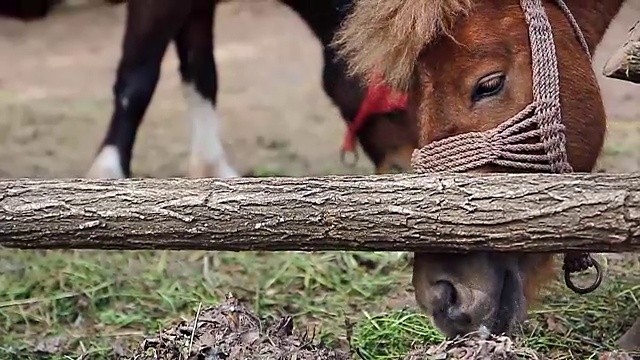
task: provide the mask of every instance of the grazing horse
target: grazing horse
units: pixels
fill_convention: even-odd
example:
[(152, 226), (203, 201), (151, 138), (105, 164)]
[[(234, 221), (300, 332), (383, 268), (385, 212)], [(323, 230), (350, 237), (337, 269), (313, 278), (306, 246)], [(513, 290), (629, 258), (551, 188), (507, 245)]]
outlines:
[[(87, 176), (102, 178), (120, 178), (130, 176), (130, 163), (136, 134), (153, 94), (159, 78), (161, 61), (170, 41), (175, 41), (180, 64), (179, 68), (191, 126), (191, 150), (188, 171), (191, 177), (234, 177), (239, 175), (228, 162), (221, 142), (219, 130), (220, 118), (216, 109), (218, 85), (216, 67), (213, 51), (213, 31), (216, 1), (206, 0), (187, 0), (183, 1), (163, 0), (146, 1), (142, 0), (129, 0), (127, 4), (127, 17), (121, 57), (114, 86), (114, 111), (106, 134)], [(344, 62), (336, 58), (334, 49), (328, 46), (352, 0), (309, 1), (305, 0), (281, 0), (303, 19), (322, 44), (324, 58), (323, 89), (337, 107), (349, 127), (343, 150), (354, 151), (354, 137), (358, 137), (365, 152), (375, 165), (378, 173), (410, 170), (410, 156), (417, 143), (417, 128), (406, 118), (404, 95), (391, 93), (387, 87), (374, 83), (369, 87), (362, 87), (360, 82), (347, 76)]]
[[(591, 62), (591, 56), (625, 0), (468, 0), (409, 1), (404, 0), (358, 0), (333, 40), (340, 57), (346, 59), (350, 74), (369, 80), (381, 74), (384, 82), (398, 90), (408, 92), (408, 115), (418, 122), (420, 147), (412, 156), (413, 168), (418, 172), (452, 171), (457, 172), (592, 172), (603, 146), (606, 126), (605, 110)], [(445, 335), (452, 336), (483, 330), (498, 333), (512, 334), (545, 283), (553, 278), (554, 254), (532, 253), (471, 252), (462, 254), (415, 253), (413, 275), (416, 301)], [(565, 265), (577, 272), (595, 264), (593, 259), (584, 255), (565, 255)]]

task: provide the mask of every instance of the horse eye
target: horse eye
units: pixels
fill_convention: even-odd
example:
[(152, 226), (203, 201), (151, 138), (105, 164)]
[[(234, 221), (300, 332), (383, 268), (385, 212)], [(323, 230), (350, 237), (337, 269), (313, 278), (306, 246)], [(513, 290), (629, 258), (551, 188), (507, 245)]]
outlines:
[(501, 73), (495, 73), (486, 76), (480, 79), (476, 84), (473, 91), (472, 97), (472, 101), (476, 102), (488, 97), (493, 96), (497, 94), (503, 89), (505, 81), (505, 75)]

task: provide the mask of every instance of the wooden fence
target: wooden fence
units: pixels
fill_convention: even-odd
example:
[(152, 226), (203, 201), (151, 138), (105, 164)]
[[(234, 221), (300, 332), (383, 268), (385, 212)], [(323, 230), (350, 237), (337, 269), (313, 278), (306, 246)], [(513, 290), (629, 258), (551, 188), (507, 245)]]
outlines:
[(380, 250), (454, 252), (474, 250), (557, 252), (571, 250), (610, 252), (640, 251), (640, 174), (577, 174), (563, 175), (541, 174), (465, 174), (431, 175), (402, 174), (398, 175), (304, 177), (284, 178), (88, 180), (84, 179), (24, 179), (0, 181), (0, 246), (12, 248), (109, 249), (256, 250), (276, 251), (287, 250)]
[(637, 21), (629, 31), (627, 40), (613, 53), (607, 61), (602, 71), (605, 76), (612, 78), (630, 82), (640, 84), (640, 21)]

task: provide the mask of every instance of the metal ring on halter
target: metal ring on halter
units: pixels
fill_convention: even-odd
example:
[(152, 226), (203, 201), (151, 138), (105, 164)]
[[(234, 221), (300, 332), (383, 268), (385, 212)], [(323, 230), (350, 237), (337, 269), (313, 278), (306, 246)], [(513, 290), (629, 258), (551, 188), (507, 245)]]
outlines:
[(583, 295), (591, 292), (598, 288), (601, 283), (602, 279), (602, 270), (600, 264), (594, 259), (592, 259), (593, 266), (596, 270), (596, 278), (594, 282), (590, 286), (585, 288), (581, 288), (577, 286), (572, 282), (571, 277), (571, 273), (570, 269), (564, 269), (564, 277), (565, 283), (569, 289), (579, 294)]
[[(347, 151), (343, 149), (341, 149), (340, 153), (340, 157), (342, 164), (352, 168), (356, 165), (359, 159), (359, 157), (358, 153), (355, 149), (351, 151)], [(349, 153), (353, 154), (352, 158), (354, 159), (351, 162), (347, 161), (347, 153)]]

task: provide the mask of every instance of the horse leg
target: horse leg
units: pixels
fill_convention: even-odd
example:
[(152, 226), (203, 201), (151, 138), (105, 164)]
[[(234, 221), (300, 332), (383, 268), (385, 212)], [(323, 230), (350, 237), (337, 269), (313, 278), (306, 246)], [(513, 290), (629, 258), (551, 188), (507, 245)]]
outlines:
[(346, 64), (342, 59), (338, 58), (334, 49), (329, 45), (344, 16), (341, 7), (349, 3), (349, 0), (308, 1), (304, 0), (280, 0), (300, 17), (318, 40), (322, 48), (323, 63), (322, 74), (322, 86), (325, 94), (337, 108), (347, 125), (351, 123), (356, 116), (365, 95), (365, 89), (355, 78), (347, 77)]
[(190, 6), (184, 2), (175, 2), (171, 0), (157, 0), (152, 7), (145, 1), (127, 1), (127, 17), (122, 49), (123, 53), (118, 65), (116, 79), (113, 89), (114, 99), (114, 108), (108, 130), (90, 168), (87, 173), (88, 178), (121, 178), (131, 176), (130, 165), (133, 147), (138, 129), (155, 90), (159, 78), (161, 62), (169, 43), (186, 17)]
[(349, 4), (350, 0), (331, 0), (318, 2), (303, 0), (280, 0), (291, 8), (305, 23), (322, 45), (323, 55), (322, 83), (324, 92), (338, 109), (345, 122), (351, 122), (356, 116), (365, 94), (365, 88), (355, 79), (347, 76), (346, 65), (342, 59), (338, 58), (334, 49), (329, 45), (345, 14), (341, 8)]
[[(217, 100), (217, 71), (213, 51), (213, 33), (216, 2), (208, 0), (194, 0), (188, 18), (175, 37), (176, 50), (180, 63), (179, 69), (183, 85), (183, 92), (188, 108), (188, 115), (191, 127), (191, 143), (188, 173), (189, 177), (214, 177), (227, 178), (239, 176), (227, 161), (221, 139), (219, 126), (220, 120), (215, 108)], [(203, 275), (207, 280), (211, 267), (210, 262), (216, 263), (215, 253), (205, 252), (203, 256)]]
[(193, 0), (193, 5), (187, 20), (175, 38), (176, 47), (180, 63), (180, 72), (182, 79), (184, 96), (187, 102), (189, 119), (191, 126), (191, 141), (190, 156), (188, 172), (190, 177), (214, 177), (227, 178), (239, 176), (235, 169), (228, 163), (222, 142), (219, 125), (221, 120), (216, 111), (217, 93), (217, 71), (213, 53), (213, 26), (215, 14), (215, 2), (208, 0)]

